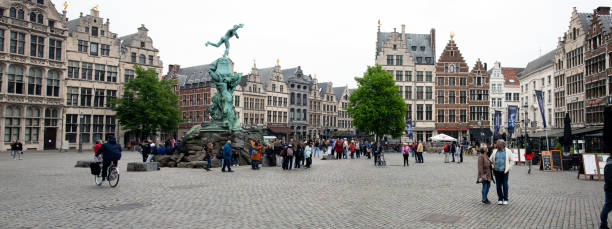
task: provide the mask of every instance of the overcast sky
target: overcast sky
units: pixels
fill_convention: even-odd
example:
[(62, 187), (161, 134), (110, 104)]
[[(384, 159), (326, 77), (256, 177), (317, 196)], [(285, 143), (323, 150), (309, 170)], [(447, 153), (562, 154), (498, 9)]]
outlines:
[[(306, 74), (316, 74), (319, 81), (332, 81), (335, 85), (356, 87), (354, 76), (361, 76), (368, 66), (374, 64), (377, 20), (381, 21), (383, 31), (401, 30), (401, 24), (406, 24), (406, 33), (428, 33), (431, 28), (436, 28), (436, 60), (447, 43), (452, 30), (455, 34), (455, 40), (471, 69), (478, 58), (490, 65), (495, 61), (500, 61), (504, 67), (525, 67), (528, 62), (555, 48), (559, 37), (568, 29), (572, 7), (576, 7), (579, 12), (591, 12), (598, 6), (612, 5), (610, 1), (570, 0), (456, 1), (451, 0), (427, 1), (334, 1), (326, 0), (296, 1), (282, 0), (278, 1), (194, 0), (152, 1), (148, 0), (68, 0), (68, 18), (77, 18), (80, 12), (89, 15), (90, 8), (98, 4), (101, 17), (110, 19), (111, 31), (121, 36), (136, 32), (140, 24), (145, 24), (161, 57), (166, 73), (168, 64), (179, 64), (183, 67), (206, 64), (221, 56), (224, 49), (204, 46), (205, 40), (216, 42), (233, 24), (244, 23), (245, 27), (238, 31), (240, 39), (231, 39), (230, 57), (236, 64), (236, 72), (249, 73), (255, 59), (259, 68), (274, 66), (278, 57), (282, 68), (288, 68), (300, 65)], [(52, 0), (61, 13), (64, 1)]]

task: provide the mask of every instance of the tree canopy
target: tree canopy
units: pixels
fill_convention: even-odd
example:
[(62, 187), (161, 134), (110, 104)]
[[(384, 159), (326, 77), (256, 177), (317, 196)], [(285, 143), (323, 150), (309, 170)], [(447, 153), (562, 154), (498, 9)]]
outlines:
[(178, 128), (178, 123), (182, 121), (178, 107), (178, 97), (172, 90), (177, 81), (173, 80), (159, 80), (154, 69), (144, 69), (139, 66), (135, 66), (135, 78), (124, 84), (124, 88), (122, 97), (113, 101), (112, 103), (116, 112), (116, 116), (121, 126), (129, 131), (133, 131), (144, 134), (150, 134), (161, 130), (169, 132)]
[(402, 98), (398, 93), (398, 88), (393, 79), (393, 75), (377, 65), (378, 66), (369, 67), (362, 77), (354, 77), (358, 84), (358, 88), (349, 96), (349, 103), (348, 112), (353, 119), (353, 125), (357, 127), (360, 131), (373, 132), (379, 137), (388, 134), (397, 137), (401, 136), (405, 128), (405, 115), (407, 108)]

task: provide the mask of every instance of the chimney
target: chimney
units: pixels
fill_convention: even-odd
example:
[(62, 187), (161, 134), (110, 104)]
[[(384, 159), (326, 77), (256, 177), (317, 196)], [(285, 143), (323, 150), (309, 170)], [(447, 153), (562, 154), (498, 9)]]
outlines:
[(607, 7), (601, 6), (596, 9), (596, 14), (599, 15), (609, 15), (610, 13), (610, 7)]
[(436, 49), (435, 46), (435, 30), (433, 27), (430, 31), (430, 45), (432, 49), (432, 53), (434, 60), (433, 60), (435, 64)]
[(484, 70), (487, 71), (487, 63), (484, 63)]
[(405, 41), (405, 24), (402, 24), (401, 27), (402, 28), (401, 31), (402, 32), (401, 35), (401, 39)]
[(395, 33), (396, 31), (397, 33), (396, 28), (393, 29)]

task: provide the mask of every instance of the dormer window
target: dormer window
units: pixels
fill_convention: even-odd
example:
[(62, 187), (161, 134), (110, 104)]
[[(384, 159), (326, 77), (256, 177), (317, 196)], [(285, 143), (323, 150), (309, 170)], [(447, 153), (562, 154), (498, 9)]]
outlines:
[(145, 48), (145, 42), (140, 42), (140, 46), (141, 48)]
[(98, 27), (93, 27), (92, 26), (91, 31), (92, 36), (98, 36)]
[(454, 56), (454, 51), (450, 51), (450, 56)]
[(425, 46), (420, 46), (420, 50), (423, 51), (425, 51)]
[(394, 44), (393, 46), (393, 50), (397, 50), (397, 45)]
[(413, 46), (411, 47), (412, 51), (416, 51), (417, 50), (417, 46)]

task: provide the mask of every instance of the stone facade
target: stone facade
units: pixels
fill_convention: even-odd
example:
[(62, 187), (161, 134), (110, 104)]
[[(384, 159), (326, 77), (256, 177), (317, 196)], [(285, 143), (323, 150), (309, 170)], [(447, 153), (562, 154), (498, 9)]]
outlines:
[(293, 68), (282, 70), (283, 75), (289, 91), (289, 120), (288, 125), (292, 130), (293, 134), (292, 138), (299, 139), (305, 138), (308, 134), (308, 99), (312, 85), (312, 79), (310, 75), (305, 75), (299, 65), (297, 68)]
[(436, 72), (435, 59), (435, 30), (432, 28), (429, 34), (414, 34), (405, 32), (405, 25), (402, 24), (401, 33), (396, 31), (396, 29), (392, 32), (380, 32), (380, 24), (377, 32), (376, 55), (376, 64), (381, 66), (394, 76), (395, 81), (399, 88), (398, 93), (403, 97), (408, 109), (407, 108), (406, 120), (413, 120), (413, 137), (417, 140), (425, 140), (437, 133), (436, 128), (434, 113), (436, 109), (436, 104), (434, 96)]
[(322, 124), (321, 126), (322, 130), (322, 137), (331, 137), (334, 133), (338, 131), (337, 120), (338, 122), (338, 106), (335, 93), (333, 93), (333, 84), (330, 82), (324, 82), (322, 83), (318, 83), (319, 93), (321, 97), (322, 109), (321, 108)]
[(116, 136), (121, 144), (127, 145), (130, 139), (135, 139), (136, 135), (131, 135), (120, 129), (109, 102), (111, 98), (120, 97), (123, 84), (135, 77), (134, 65), (139, 65), (145, 68), (154, 68), (159, 76), (163, 65), (158, 55), (159, 50), (153, 47), (152, 39), (147, 34), (148, 30), (142, 25), (136, 33), (121, 37), (110, 31), (110, 20), (101, 18), (98, 10), (93, 8), (89, 15), (80, 17), (67, 22), (68, 33), (66, 50), (67, 66), (67, 74), (64, 92), (66, 96), (64, 121), (66, 120), (62, 138), (66, 148), (78, 148), (91, 149), (97, 140), (105, 140), (112, 136)]
[(248, 128), (253, 127), (259, 125), (266, 125), (266, 117), (265, 102), (267, 97), (265, 93), (265, 89), (263, 83), (262, 85), (261, 77), (256, 66), (253, 66), (251, 73), (243, 76), (240, 83), (242, 95), (242, 108), (241, 119), (240, 123), (243, 128)]
[(555, 62), (554, 72), (555, 90), (554, 88), (555, 106), (555, 127), (563, 128), (565, 113), (568, 112), (571, 119), (573, 128), (585, 126), (585, 111), (584, 88), (584, 49), (587, 33), (591, 19), (593, 15), (589, 13), (579, 13), (574, 6), (572, 11), (568, 31), (560, 38), (555, 51), (554, 64)]
[[(491, 109), (501, 111), (502, 117), (499, 132), (499, 134), (508, 133), (508, 106), (515, 106), (520, 110), (520, 83), (516, 75), (525, 69), (521, 68), (516, 68), (502, 67), (500, 62), (495, 62), (492, 68), (487, 72), (490, 77), (490, 86), (489, 88), (491, 100)], [(494, 133), (494, 112), (491, 112), (489, 121), (492, 124), (491, 129)], [(519, 132), (518, 126), (514, 128), (514, 134)], [(520, 120), (517, 112), (516, 122)]]
[(309, 127), (309, 136), (316, 138), (321, 138), (323, 131), (322, 119), (323, 121), (323, 112), (322, 105), (323, 99), (321, 95), (318, 81), (315, 74), (313, 79), (312, 88), (309, 97), (310, 101), (309, 106), (310, 113), (308, 119)]
[(334, 87), (333, 90), (336, 95), (337, 102), (338, 106), (338, 135), (351, 136), (355, 134), (354, 129), (352, 125), (352, 119), (349, 115), (347, 110), (348, 110), (350, 92), (347, 85), (342, 87)]
[(20, 139), (24, 144), (22, 148), (38, 150), (59, 148), (61, 144), (62, 129), (64, 125), (62, 121), (65, 90), (66, 57), (67, 37), (65, 12), (61, 14), (57, 12), (54, 4), (48, 0), (27, 1), (23, 0), (0, 1), (0, 36), (0, 79), (2, 83), (0, 89), (0, 134), (4, 138), (2, 150), (10, 149), (10, 143)]
[(553, 119), (553, 112), (555, 109), (555, 101), (553, 93), (557, 78), (553, 77), (554, 73), (554, 60), (556, 51), (554, 50), (528, 63), (525, 69), (518, 75), (521, 89), (520, 108), (520, 112), (522, 117), (521, 122), (521, 126), (526, 128), (528, 133), (532, 133), (544, 130), (543, 122), (539, 106), (535, 92), (535, 90), (541, 90), (543, 94), (543, 99), (547, 126), (549, 129), (555, 127), (559, 128)]

